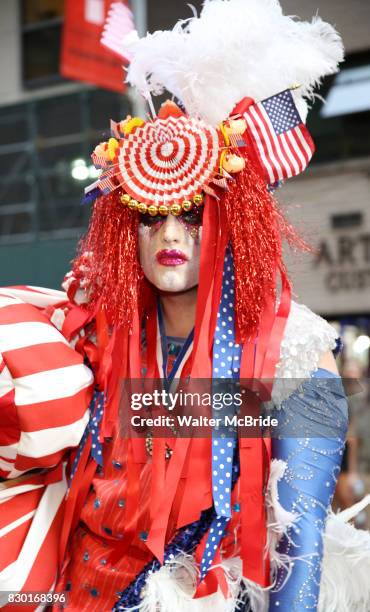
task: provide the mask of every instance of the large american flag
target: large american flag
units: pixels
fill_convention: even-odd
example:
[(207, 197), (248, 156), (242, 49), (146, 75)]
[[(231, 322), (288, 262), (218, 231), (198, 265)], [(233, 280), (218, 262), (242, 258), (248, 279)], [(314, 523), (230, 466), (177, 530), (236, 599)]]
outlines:
[(290, 90), (286, 90), (249, 107), (243, 116), (247, 122), (250, 134), (259, 160), (265, 172), (266, 178), (270, 185), (301, 173), (307, 166), (315, 149), (312, 139), (299, 114)]

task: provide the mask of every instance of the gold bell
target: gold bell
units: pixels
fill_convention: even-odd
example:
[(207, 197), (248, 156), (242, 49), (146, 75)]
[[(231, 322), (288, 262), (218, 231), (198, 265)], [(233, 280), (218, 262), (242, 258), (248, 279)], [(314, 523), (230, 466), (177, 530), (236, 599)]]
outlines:
[(169, 213), (169, 208), (165, 205), (160, 205), (158, 209), (160, 215), (163, 216), (167, 216)]
[(138, 200), (132, 199), (131, 200), (128, 204), (129, 209), (132, 210), (136, 210), (138, 208), (139, 204)]
[(144, 203), (140, 203), (138, 206), (138, 208), (139, 212), (143, 214), (147, 213), (148, 205)]
[(148, 208), (148, 213), (152, 216), (154, 217), (155, 216), (158, 214), (158, 207), (154, 205), (150, 205)]
[(198, 205), (202, 204), (203, 200), (204, 199), (202, 194), (198, 194), (194, 196), (193, 199), (194, 204)]
[(190, 211), (192, 209), (193, 205), (193, 204), (190, 200), (186, 200), (182, 202), (182, 209), (186, 212)]
[(127, 205), (129, 204), (131, 200), (131, 196), (128, 194), (122, 194), (120, 198), (122, 204)]
[(170, 210), (171, 214), (175, 216), (179, 216), (181, 213), (182, 209), (180, 204), (176, 204), (176, 203), (171, 205)]
[(228, 173), (233, 174), (237, 173), (241, 171), (245, 168), (245, 159), (234, 154), (229, 154), (231, 155), (226, 155), (222, 163), (222, 168), (228, 172)]
[(246, 121), (243, 119), (237, 119), (235, 120), (229, 120), (228, 124), (225, 125), (225, 128), (228, 135), (233, 134), (237, 134), (241, 135), (246, 131), (247, 127)]

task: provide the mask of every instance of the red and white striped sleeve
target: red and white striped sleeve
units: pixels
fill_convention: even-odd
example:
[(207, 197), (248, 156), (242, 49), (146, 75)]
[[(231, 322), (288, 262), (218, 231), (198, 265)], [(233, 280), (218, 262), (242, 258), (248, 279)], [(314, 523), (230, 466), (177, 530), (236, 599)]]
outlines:
[(64, 500), (67, 489), (63, 459), (68, 449), (78, 446), (89, 418), (88, 407), (93, 389), (93, 376), (91, 370), (84, 365), (82, 356), (72, 349), (61, 333), (50, 322), (41, 310), (66, 300), (65, 293), (26, 287), (0, 289), (0, 478), (4, 479), (0, 484), (0, 604), (6, 610), (6, 591), (38, 591), (47, 592), (52, 589), (56, 579), (59, 535), (63, 520)]
[(0, 292), (0, 351), (1, 355), (0, 400), (0, 458), (6, 461), (0, 472), (0, 477), (13, 478), (34, 468), (49, 468), (60, 462), (67, 448), (78, 446), (89, 417), (88, 406), (92, 394), (93, 378), (91, 370), (84, 365), (82, 356), (72, 349), (62, 335), (50, 322), (38, 308), (13, 296), (5, 295)]
[[(51, 592), (57, 580), (58, 562), (58, 548), (64, 510), (64, 503), (67, 487), (64, 471), (64, 465), (62, 465), (62, 478), (48, 484), (43, 483), (44, 475), (27, 479), (26, 481), (13, 483), (9, 481), (0, 484), (0, 606), (4, 611), (15, 609), (12, 605), (7, 606), (8, 592), (39, 592), (46, 593)], [(25, 607), (28, 610), (40, 610), (44, 608), (37, 604)], [(38, 479), (38, 483), (31, 482)]]

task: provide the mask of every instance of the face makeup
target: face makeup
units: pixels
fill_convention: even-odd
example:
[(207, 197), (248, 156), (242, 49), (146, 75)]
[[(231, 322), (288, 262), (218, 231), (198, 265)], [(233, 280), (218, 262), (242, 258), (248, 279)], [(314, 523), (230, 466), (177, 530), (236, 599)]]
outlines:
[(202, 210), (198, 208), (176, 217), (170, 213), (167, 217), (159, 216), (141, 215), (139, 230), (139, 245), (140, 261), (146, 278), (161, 291), (178, 292), (185, 291), (194, 287), (198, 284), (201, 237)]
[(164, 266), (176, 266), (184, 264), (188, 259), (187, 255), (183, 251), (175, 249), (164, 249), (159, 251), (156, 256), (158, 263)]

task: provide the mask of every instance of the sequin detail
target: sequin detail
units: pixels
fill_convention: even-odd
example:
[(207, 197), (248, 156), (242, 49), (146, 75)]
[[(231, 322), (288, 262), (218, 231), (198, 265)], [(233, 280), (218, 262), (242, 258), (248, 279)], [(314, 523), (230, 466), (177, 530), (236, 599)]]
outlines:
[(276, 368), (276, 377), (273, 388), (272, 398), (275, 405), (280, 405), (283, 400), (288, 398), (299, 385), (301, 381), (309, 378), (312, 372), (317, 370), (321, 356), (329, 350), (336, 350), (338, 335), (336, 330), (322, 318), (315, 314), (304, 305), (292, 302), (280, 350), (280, 359)]
[[(276, 552), (286, 559), (290, 559), (289, 567), (280, 567), (277, 572), (275, 585), (270, 595), (270, 609), (278, 607), (299, 612), (317, 609), (318, 603), (323, 550), (322, 535), (324, 531), (328, 508), (332, 499), (340, 466), (347, 425), (346, 412), (346, 398), (339, 378), (328, 374), (324, 381), (315, 377), (305, 384), (305, 394), (297, 400), (297, 392), (282, 404), (282, 414), (290, 419), (290, 414), (298, 414), (310, 424), (330, 419), (331, 436), (296, 438), (287, 435), (273, 440), (273, 456), (286, 462), (287, 466), (283, 477), (278, 484), (278, 493), (280, 502), (287, 511), (295, 513), (297, 517), (285, 536), (280, 541)], [(317, 403), (317, 390), (325, 387), (324, 400)], [(294, 571), (287, 581), (287, 570), (294, 567)], [(321, 382), (332, 382), (321, 388)]]

